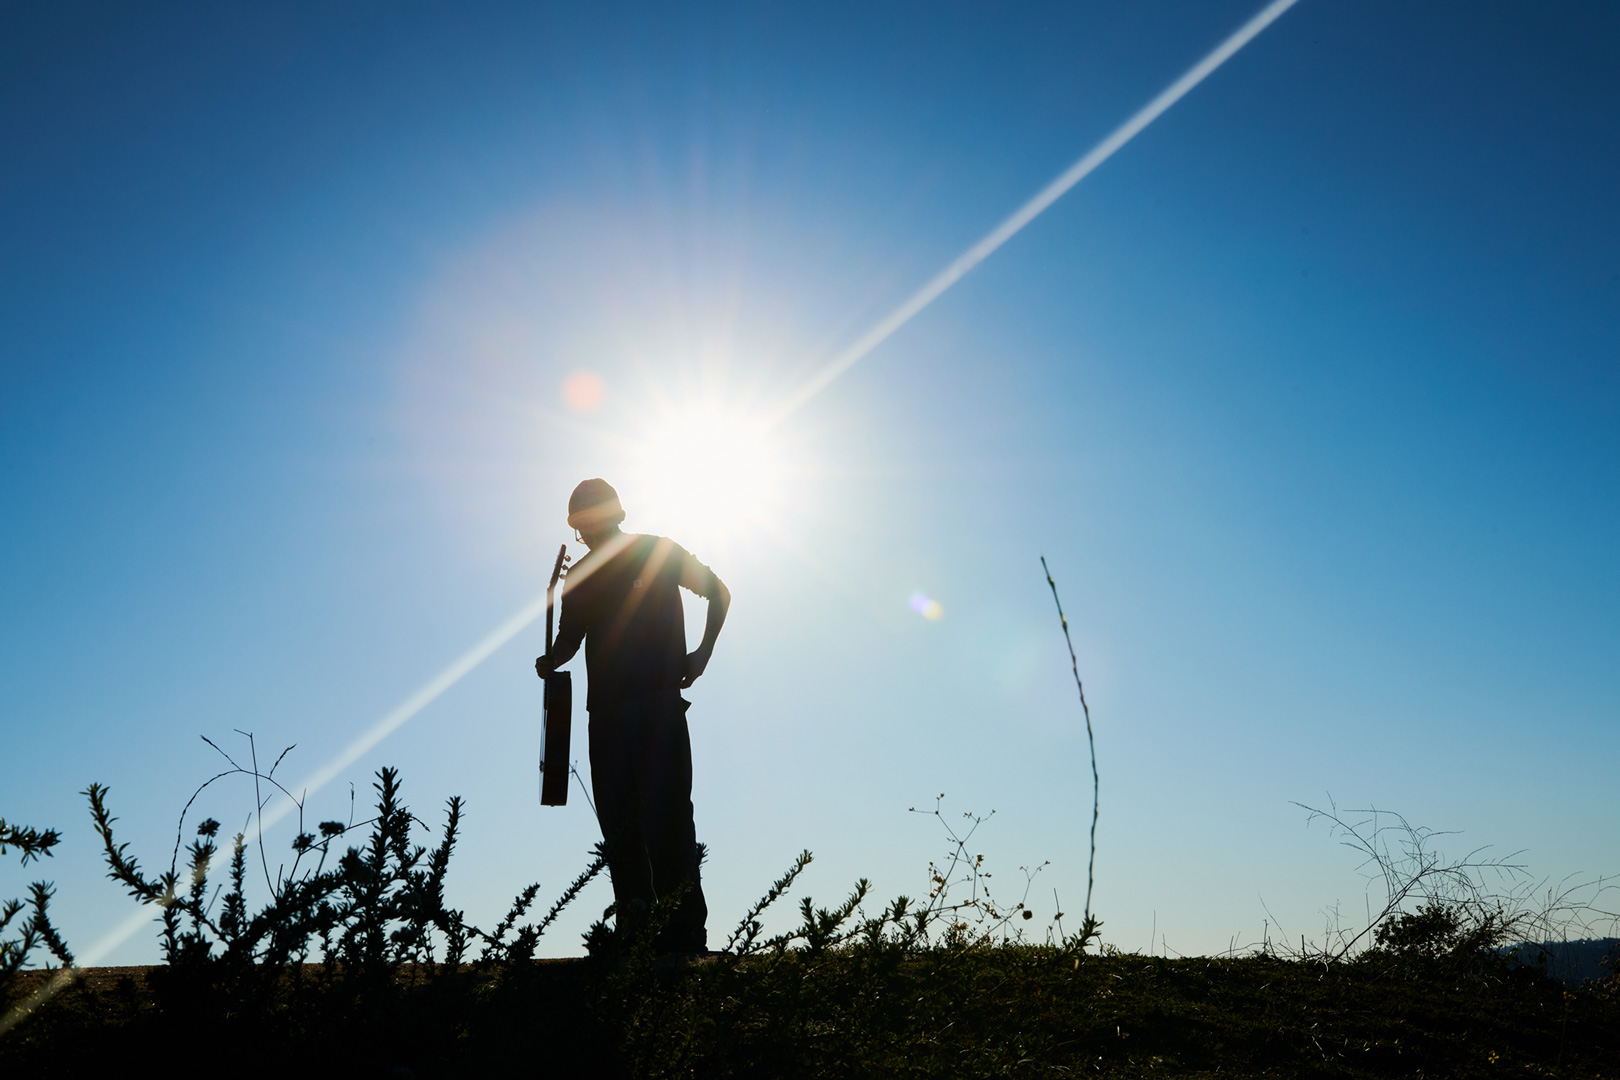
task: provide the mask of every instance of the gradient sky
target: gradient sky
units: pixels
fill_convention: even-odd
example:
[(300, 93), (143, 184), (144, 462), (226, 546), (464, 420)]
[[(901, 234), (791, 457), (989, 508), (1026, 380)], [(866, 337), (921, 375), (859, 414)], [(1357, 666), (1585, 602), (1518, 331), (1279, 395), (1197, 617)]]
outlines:
[[(1193, 953), (1282, 934), (1320, 936), (1326, 908), (1363, 909), (1358, 862), (1295, 804), (1384, 807), (1526, 863), (1536, 879), (1620, 871), (1620, 486), (1620, 10), (1605, 4), (1302, 2), (1093, 175), (770, 436), (777, 464), (741, 525), (683, 511), (648, 432), (765, 411), (1250, 17), (1254, 1), (1081, 4), (387, 5), (10, 5), (0, 27), (0, 814), (65, 834), (42, 870), (0, 869), (0, 896), (48, 875), (68, 940), (83, 954), (134, 907), (103, 874), (80, 790), (101, 781), (143, 866), (165, 866), (181, 804), (218, 760), (199, 738), (291, 752), (278, 777), (310, 776), (543, 589), (574, 482), (598, 474), (620, 485), (632, 528), (674, 535), (725, 578), (736, 600), (709, 672), (689, 695), (713, 941), (803, 847), (817, 854), (803, 888), (829, 901), (866, 875), (881, 898), (924, 892), (943, 830), (907, 807), (996, 813), (975, 838), (1003, 891), (1022, 892), (1020, 867), (1050, 860), (1030, 898), (1040, 922), (1083, 901), (1091, 794), (1084, 730), (1039, 555), (1047, 555), (1070, 615), (1094, 719), (1103, 789), (1095, 904), (1110, 943)], [(410, 805), (431, 823), (451, 793), (469, 801), (449, 899), (486, 925), (532, 879), (553, 896), (583, 865), (596, 828), (585, 804), (536, 805), (539, 624), (531, 625), (309, 799), (312, 820), (343, 816), (379, 765), (399, 765)], [(568, 956), (610, 892), (598, 883), (542, 950)], [(239, 828), (252, 793), (222, 781), (195, 808)], [(600, 404), (571, 408), (563, 384), (578, 371), (601, 380)], [(151, 962), (157, 936), (144, 930), (100, 961)], [(286, 821), (266, 836), (273, 864), (289, 855)]]

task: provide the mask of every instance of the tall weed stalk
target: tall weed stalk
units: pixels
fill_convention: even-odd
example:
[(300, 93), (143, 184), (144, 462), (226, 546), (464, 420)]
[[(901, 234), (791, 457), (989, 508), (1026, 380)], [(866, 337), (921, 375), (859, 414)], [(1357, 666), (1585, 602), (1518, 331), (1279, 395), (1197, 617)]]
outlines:
[(1092, 924), (1092, 901), (1096, 848), (1096, 837), (1100, 806), (1100, 784), (1095, 747), (1094, 732), (1069, 628), (1053, 578), (1042, 554), (1040, 561), (1055, 602), (1065, 640), (1071, 660), (1071, 668), (1082, 708), (1087, 736), (1093, 782), (1093, 815), (1091, 821), (1087, 888), (1084, 912), (1084, 918), (1087, 924)]

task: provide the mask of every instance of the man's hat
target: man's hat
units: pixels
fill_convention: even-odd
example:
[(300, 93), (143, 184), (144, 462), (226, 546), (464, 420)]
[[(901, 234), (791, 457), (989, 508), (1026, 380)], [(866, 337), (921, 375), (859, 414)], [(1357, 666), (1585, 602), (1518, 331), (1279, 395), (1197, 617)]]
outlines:
[(610, 524), (619, 524), (625, 517), (618, 495), (613, 487), (601, 478), (591, 478), (579, 483), (570, 496), (567, 523), (570, 527), (582, 531), (592, 530)]

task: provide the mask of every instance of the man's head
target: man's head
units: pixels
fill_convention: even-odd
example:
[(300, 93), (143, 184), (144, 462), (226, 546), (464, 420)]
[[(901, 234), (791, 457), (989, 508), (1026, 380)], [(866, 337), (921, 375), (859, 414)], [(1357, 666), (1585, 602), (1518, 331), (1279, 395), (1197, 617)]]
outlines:
[(612, 536), (625, 517), (617, 492), (604, 479), (592, 478), (579, 483), (570, 496), (567, 523), (579, 532), (588, 546), (593, 546), (602, 539)]

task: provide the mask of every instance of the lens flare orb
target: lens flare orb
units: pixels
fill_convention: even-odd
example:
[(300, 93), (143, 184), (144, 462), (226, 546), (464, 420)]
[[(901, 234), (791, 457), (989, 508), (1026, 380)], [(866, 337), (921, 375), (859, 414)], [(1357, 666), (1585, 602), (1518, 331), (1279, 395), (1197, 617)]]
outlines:
[(944, 610), (942, 604), (919, 592), (913, 594), (910, 600), (911, 609), (930, 621), (939, 621), (944, 616)]
[(577, 370), (568, 375), (562, 385), (562, 392), (565, 404), (574, 412), (583, 413), (594, 413), (602, 404), (605, 394), (605, 385), (600, 376), (590, 370)]

